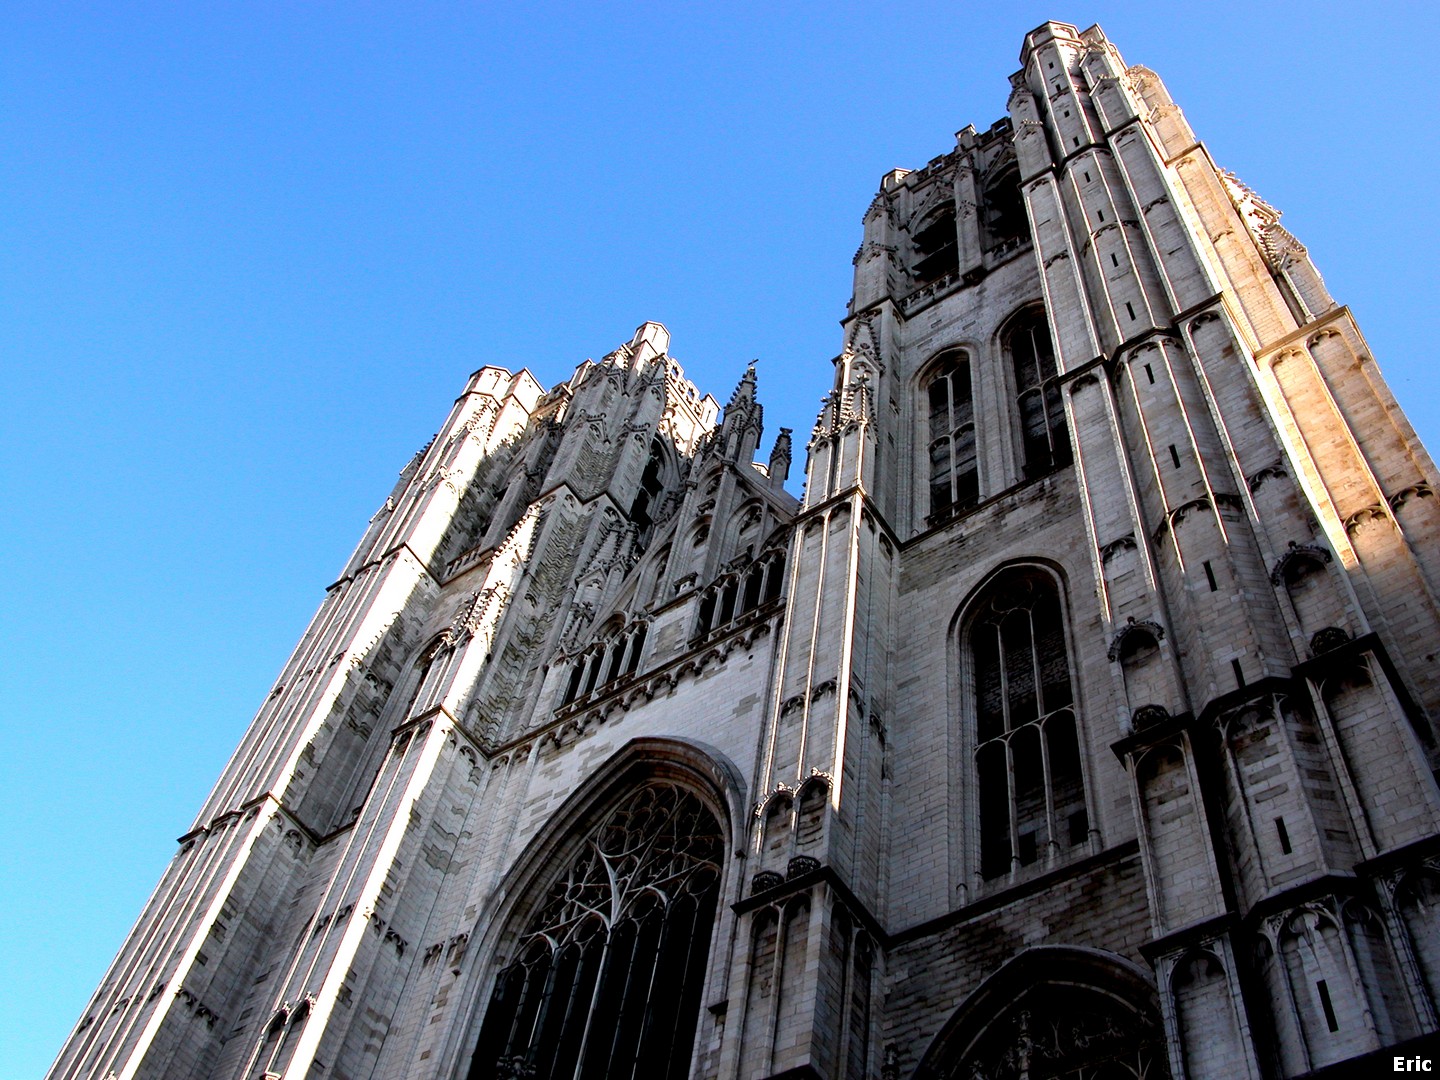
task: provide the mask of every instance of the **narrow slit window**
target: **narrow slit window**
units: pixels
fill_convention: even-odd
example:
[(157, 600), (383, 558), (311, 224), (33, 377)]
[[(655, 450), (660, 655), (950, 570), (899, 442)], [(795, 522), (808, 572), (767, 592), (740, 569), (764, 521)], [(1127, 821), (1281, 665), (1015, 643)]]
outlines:
[(1288, 832), (1283, 817), (1278, 817), (1273, 820), (1280, 845), (1283, 854), (1291, 854), (1293, 849)]
[(1338, 1022), (1326, 980), (1316, 980), (1316, 986), (1328, 1030), (1333, 1033), (1339, 1030)]
[(1204, 561), (1202, 565), (1210, 592), (1218, 591), (1218, 584), (1212, 565), (1210, 561)]

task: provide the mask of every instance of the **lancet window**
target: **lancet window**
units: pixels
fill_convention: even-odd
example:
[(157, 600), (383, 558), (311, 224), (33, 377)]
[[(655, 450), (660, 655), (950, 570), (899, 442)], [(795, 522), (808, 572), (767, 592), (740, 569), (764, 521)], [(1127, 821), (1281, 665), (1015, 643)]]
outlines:
[(973, 506), (979, 500), (979, 487), (976, 440), (970, 366), (968, 358), (963, 352), (953, 352), (940, 357), (926, 383), (929, 416), (928, 425), (929, 444), (930, 524), (936, 524), (956, 511)]
[(601, 640), (586, 649), (572, 661), (561, 705), (566, 705), (581, 697), (587, 696), (624, 676), (632, 675), (639, 669), (649, 625), (643, 621), (638, 621), (611, 634), (602, 636)]
[(979, 805), (979, 869), (982, 879), (996, 879), (1035, 863), (1052, 863), (1088, 840), (1089, 830), (1073, 692), (1059, 593), (1053, 578), (1036, 568), (1008, 572), (985, 593), (968, 625), (967, 640), (973, 683), (974, 765)]
[(693, 792), (672, 783), (656, 783), (634, 792), (595, 825), (563, 870), (551, 879), (518, 938), (514, 959), (499, 972), (483, 1022), (468, 1080), (523, 1076), (541, 1080), (589, 1080), (593, 1078), (677, 1080), (688, 1075), (718, 895), (724, 847), (718, 819)]
[(991, 179), (984, 188), (982, 203), (983, 246), (987, 254), (1002, 255), (1018, 248), (1029, 236), (1029, 224), (1020, 187), (1018, 169), (1012, 165)]
[(1003, 348), (1009, 359), (1014, 381), (1017, 418), (1019, 422), (1022, 466), (1026, 477), (1036, 477), (1071, 461), (1069, 438), (1057, 378), (1056, 359), (1043, 310), (1035, 309), (1023, 313), (1014, 320), (1002, 337)]
[(664, 486), (665, 455), (663, 445), (656, 439), (651, 442), (650, 454), (643, 472), (639, 489), (632, 503), (629, 518), (637, 525), (639, 542), (643, 545), (649, 538)]
[(913, 272), (916, 285), (924, 285), (958, 272), (959, 261), (957, 225), (953, 206), (948, 205), (943, 209), (933, 214), (923, 222), (913, 235), (913, 242), (916, 253)]

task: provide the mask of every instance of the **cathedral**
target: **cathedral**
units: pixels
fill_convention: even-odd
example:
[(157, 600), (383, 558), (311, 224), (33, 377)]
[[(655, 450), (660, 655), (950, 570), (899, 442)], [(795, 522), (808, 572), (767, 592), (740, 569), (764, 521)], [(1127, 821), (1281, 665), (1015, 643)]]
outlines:
[(656, 322), (556, 386), (489, 365), (468, 378), (434, 440), (403, 469), (285, 666), (52, 1067), (52, 1080), (570, 1080), (932, 1080), (1250, 1078), (1389, 1074), (1393, 1058), (1432, 1055), (1440, 1019), (1440, 505), (1434, 466), (1383, 380), (1358, 328), (1271, 206), (1212, 160), (1154, 73), (1126, 63), (1101, 30), (1048, 22), (1025, 37), (1005, 116), (917, 169), (888, 172), (867, 211), (831, 386), (803, 448), (803, 498), (786, 491), (796, 449), (787, 428), (765, 443), (753, 366), (723, 404), (688, 381)]

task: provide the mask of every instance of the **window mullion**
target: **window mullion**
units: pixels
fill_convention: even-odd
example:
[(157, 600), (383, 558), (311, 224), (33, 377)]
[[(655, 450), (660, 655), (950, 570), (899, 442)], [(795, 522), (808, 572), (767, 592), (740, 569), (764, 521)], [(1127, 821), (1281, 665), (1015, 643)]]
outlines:
[(1042, 686), (1042, 663), (1039, 654), (1039, 639), (1034, 614), (1034, 608), (1026, 610), (1026, 616), (1029, 629), (1029, 637), (1033, 683), (1035, 690), (1035, 697), (1036, 707), (1035, 714), (1037, 719), (1045, 715), (1047, 711), (1047, 704), (1044, 700)]
[(1047, 828), (1047, 844), (1046, 861), (1050, 863), (1060, 850), (1058, 836), (1054, 794), (1049, 753), (1048, 724), (1042, 719), (1036, 723), (1039, 735)]
[[(655, 952), (650, 981), (646, 994), (643, 1014), (644, 1020), (641, 1030), (641, 1037), (632, 1066), (632, 1076), (638, 1075), (635, 1071), (640, 1066), (640, 1049), (644, 1044), (653, 1022), (653, 1014), (652, 1003), (655, 997), (657, 980), (661, 974), (661, 966), (666, 957), (666, 950), (673, 928), (670, 907), (668, 903), (662, 915), (661, 932)], [(679, 992), (677, 986), (673, 992)]]
[(1039, 736), (1047, 829), (1047, 843), (1046, 862), (1050, 861), (1053, 852), (1058, 851), (1053, 788), (1049, 759), (1048, 736), (1044, 719), (1048, 711), (1048, 704), (1044, 699), (1042, 663), (1039, 650), (1039, 629), (1036, 624), (1034, 607), (1026, 612), (1030, 631), (1030, 640), (1033, 676), (1036, 700), (1037, 731)]
[(598, 967), (588, 1010), (584, 1019), (584, 1027), (572, 1073), (573, 1078), (582, 1075), (586, 1058), (586, 1051), (590, 1039), (592, 1022), (596, 1013), (600, 993), (604, 983), (606, 971), (610, 961), (613, 936), (613, 928), (607, 928), (605, 940), (598, 963)]
[(553, 949), (551, 961), (546, 976), (546, 981), (542, 994), (542, 998), (531, 1025), (531, 1029), (523, 1044), (527, 1061), (533, 1061), (537, 1043), (536, 1036), (543, 1030), (553, 1002), (556, 981), (563, 962), (563, 949)]
[(1004, 640), (1000, 630), (1000, 625), (997, 620), (992, 626), (996, 641), (996, 650), (1000, 683), (1000, 698), (1002, 718), (1002, 730), (1007, 733), (1011, 730), (1011, 720), (1010, 699), (1008, 681), (1007, 660)]
[(1011, 874), (1019, 867), (1019, 842), (1018, 797), (1012, 741), (1007, 734), (1004, 740), (1007, 780), (1009, 827), (1010, 869)]

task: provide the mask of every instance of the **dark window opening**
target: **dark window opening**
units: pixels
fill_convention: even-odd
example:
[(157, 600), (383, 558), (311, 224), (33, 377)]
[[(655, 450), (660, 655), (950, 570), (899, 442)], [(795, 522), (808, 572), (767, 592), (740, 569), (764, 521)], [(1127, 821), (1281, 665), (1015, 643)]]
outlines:
[(1316, 981), (1316, 987), (1328, 1029), (1331, 1033), (1339, 1031), (1338, 1022), (1326, 981), (1322, 979)]
[(972, 507), (979, 501), (978, 465), (970, 366), (964, 354), (957, 353), (942, 359), (928, 384), (929, 420), (930, 520), (934, 525), (956, 510)]
[(959, 265), (958, 236), (953, 208), (947, 208), (928, 220), (915, 234), (913, 240), (916, 251), (913, 273), (917, 286), (927, 284), (957, 272)]
[(586, 649), (572, 664), (560, 705), (568, 705), (579, 697), (587, 696), (624, 676), (632, 675), (638, 670), (647, 633), (647, 625), (641, 621)]
[(1218, 583), (1212, 565), (1209, 561), (1204, 561), (1202, 564), (1210, 591), (1214, 592), (1218, 590)]
[(990, 880), (1032, 863), (1045, 861), (1087, 841), (1089, 825), (1067, 650), (1058, 593), (1054, 582), (1040, 571), (1016, 571), (1001, 579), (982, 601), (980, 610), (967, 635), (975, 689), (976, 776), (979, 783), (980, 877)]
[(593, 691), (597, 683), (600, 669), (601, 654), (593, 654), (586, 657), (587, 675), (582, 692), (587, 695)]
[(1287, 855), (1292, 853), (1292, 846), (1285, 823), (1283, 818), (1277, 817), (1274, 822), (1278, 839), (1281, 847), (1282, 853)]
[(663, 448), (658, 440), (653, 440), (651, 446), (650, 455), (642, 475), (640, 487), (632, 503), (630, 514), (630, 520), (637, 525), (641, 542), (647, 540), (653, 525), (653, 515), (656, 503), (663, 489), (662, 475), (664, 460)]
[(782, 551), (768, 563), (764, 591), (764, 601), (768, 602), (778, 598), (782, 593), (785, 564), (784, 555)]
[(982, 198), (983, 212), (982, 221), (983, 237), (982, 246), (987, 253), (1005, 253), (1018, 247), (1031, 236), (1017, 169), (1012, 166), (1004, 169), (995, 177), (986, 183)]
[(613, 644), (610, 649), (609, 663), (605, 678), (606, 683), (610, 682), (619, 676), (624, 661), (625, 643), (623, 639)]
[(647, 634), (647, 628), (646, 624), (641, 624), (634, 635), (630, 650), (629, 658), (625, 669), (627, 674), (633, 674), (638, 668)]
[(759, 605), (762, 594), (764, 567), (757, 564), (746, 574), (742, 605), (742, 610), (747, 611)]
[(723, 577), (708, 587), (700, 600), (697, 623), (696, 637), (702, 639), (712, 632), (724, 628), (750, 612), (778, 598), (782, 592), (785, 561), (783, 551), (773, 549), (762, 554), (760, 559), (751, 565), (742, 578), (736, 574)]
[(1032, 969), (1024, 981), (1001, 969), (1007, 984), (981, 1016), (970, 1040), (952, 1040), (966, 1047), (926, 1057), (915, 1076), (962, 1078), (983, 1077), (1043, 1080), (1169, 1080), (1164, 1026), (1152, 998), (1131, 998), (1109, 985), (1086, 985), (1091, 973), (1078, 976), (1053, 961), (1046, 961), (1044, 970)]
[(1084, 844), (1088, 839), (1088, 813), (1082, 809), (1068, 816), (1068, 835), (1070, 847), (1075, 847)]
[(1032, 831), (1020, 834), (1018, 846), (1018, 862), (1023, 866), (1032, 864), (1038, 859), (1037, 833)]
[(732, 621), (735, 614), (735, 607), (737, 596), (737, 583), (732, 579), (722, 589), (720, 606), (719, 623), (723, 625)]
[(606, 816), (543, 895), (524, 929), (516, 960), (499, 972), (482, 1025), (468, 1080), (494, 1080), (516, 1076), (681, 1080), (689, 1069), (718, 894), (723, 844), (717, 820), (695, 795), (675, 785), (656, 785), (638, 790)]
[(1176, 446), (1174, 444), (1170, 444), (1168, 448), (1172, 461), (1173, 467), (1178, 468), (1182, 465), (1180, 459)]
[(1032, 311), (1021, 316), (1006, 333), (1003, 344), (1009, 355), (1015, 383), (1017, 409), (1020, 425), (1022, 459), (1025, 476), (1033, 478), (1069, 463), (1071, 459), (1068, 432), (1056, 377), (1057, 365), (1047, 325), (1042, 312)]

